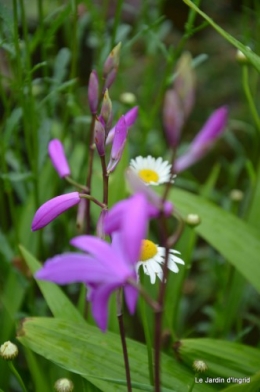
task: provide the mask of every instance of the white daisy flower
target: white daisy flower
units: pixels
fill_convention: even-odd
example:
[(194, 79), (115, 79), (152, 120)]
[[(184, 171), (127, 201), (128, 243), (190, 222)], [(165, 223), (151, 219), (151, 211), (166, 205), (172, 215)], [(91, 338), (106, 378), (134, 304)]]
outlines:
[[(168, 161), (165, 161), (160, 157), (156, 159), (149, 155), (146, 158), (139, 156), (134, 159), (131, 159), (130, 164), (130, 169), (131, 167), (146, 185), (157, 185), (165, 183), (171, 181), (171, 166)], [(173, 176), (173, 178), (175, 177), (177, 176)]]
[[(151, 241), (146, 239), (142, 243), (142, 247), (141, 252), (140, 259), (137, 263), (136, 267), (137, 273), (141, 265), (142, 266), (145, 274), (150, 276), (151, 283), (154, 284), (157, 276), (161, 281), (163, 277), (163, 271), (162, 266), (165, 261), (165, 247), (160, 247)], [(170, 249), (168, 259), (168, 269), (176, 273), (179, 271), (178, 264), (184, 264), (184, 261), (175, 254), (181, 254), (178, 251)]]

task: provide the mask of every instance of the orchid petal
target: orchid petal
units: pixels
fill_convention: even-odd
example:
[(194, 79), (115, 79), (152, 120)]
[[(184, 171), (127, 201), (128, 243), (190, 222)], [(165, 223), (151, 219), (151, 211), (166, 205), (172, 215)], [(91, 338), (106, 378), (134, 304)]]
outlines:
[(138, 297), (138, 293), (137, 289), (129, 284), (128, 284), (124, 286), (125, 300), (130, 313), (131, 314), (133, 314), (135, 310)]
[(95, 259), (86, 255), (79, 254), (73, 253), (64, 253), (66, 254), (56, 256), (50, 259), (48, 259), (42, 268), (36, 272), (35, 277), (40, 280), (47, 280), (62, 285), (70, 283), (83, 282), (102, 282), (102, 278), (107, 272), (102, 265), (98, 264)]
[(94, 289), (91, 293), (92, 309), (92, 313), (95, 320), (100, 329), (104, 332), (105, 332), (107, 328), (108, 308), (108, 303), (110, 295), (118, 286), (117, 284), (110, 284), (103, 286), (98, 286), (100, 287)]

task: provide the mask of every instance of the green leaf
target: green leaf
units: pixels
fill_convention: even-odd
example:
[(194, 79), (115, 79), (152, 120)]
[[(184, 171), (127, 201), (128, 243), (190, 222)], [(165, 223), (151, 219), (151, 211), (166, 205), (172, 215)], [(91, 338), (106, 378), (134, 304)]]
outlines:
[[(78, 324), (72, 319), (70, 321), (48, 318), (30, 318), (25, 319), (18, 334), (18, 340), (23, 344), (44, 357), (64, 368), (78, 374), (87, 379), (102, 390), (107, 392), (122, 391), (126, 390), (125, 386), (118, 385), (125, 379), (125, 372), (121, 344), (119, 335), (108, 332), (105, 334), (101, 333), (97, 328), (86, 324)], [(172, 357), (162, 354), (161, 360), (162, 376), (162, 385), (173, 392), (187, 392), (189, 386), (192, 382), (194, 377), (194, 373), (190, 372)], [(135, 386), (133, 390), (140, 390), (140, 384), (147, 385), (148, 381), (148, 372), (147, 365), (146, 346), (140, 343), (131, 340), (127, 340), (128, 351), (132, 380)], [(213, 386), (203, 385), (195, 386), (193, 391), (207, 392), (214, 391)], [(104, 381), (109, 379), (111, 382)]]
[(228, 212), (201, 197), (179, 189), (174, 189), (170, 197), (171, 200), (184, 217), (190, 213), (198, 214), (201, 219), (201, 224), (195, 228), (196, 232), (225, 257), (260, 293), (260, 273), (259, 262), (260, 246), (259, 233), (250, 225)]
[(255, 68), (260, 72), (260, 57), (258, 56), (252, 51), (247, 47), (237, 40), (231, 35), (224, 30), (218, 25), (207, 15), (202, 11), (190, 0), (183, 0), (186, 4), (200, 14), (212, 27), (230, 43), (244, 54)]
[[(50, 282), (44, 281), (36, 281), (50, 309), (55, 317), (57, 317), (68, 320), (73, 320), (76, 322), (84, 322), (83, 318), (67, 297), (58, 286)], [(25, 261), (28, 267), (33, 274), (39, 269), (41, 268), (41, 264), (22, 246), (19, 246), (20, 250)]]
[(200, 359), (204, 361), (208, 367), (208, 373), (215, 376), (227, 378), (230, 377), (236, 377), (241, 378), (249, 376), (253, 374), (259, 370), (260, 356), (260, 350), (244, 345), (227, 341), (204, 338), (200, 338), (196, 339), (188, 339), (180, 341), (179, 346), (178, 353), (183, 361), (191, 366), (195, 359)]
[(21, 173), (15, 172), (10, 172), (8, 173), (0, 174), (0, 178), (2, 178), (4, 180), (8, 179), (9, 180), (13, 182), (28, 180), (30, 178), (32, 178), (32, 173), (30, 172)]

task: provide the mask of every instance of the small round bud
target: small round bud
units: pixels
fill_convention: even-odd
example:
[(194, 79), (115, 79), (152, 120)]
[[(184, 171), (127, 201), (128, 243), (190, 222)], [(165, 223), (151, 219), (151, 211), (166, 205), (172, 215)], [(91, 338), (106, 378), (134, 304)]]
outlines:
[(195, 360), (193, 363), (193, 369), (197, 372), (203, 372), (207, 370), (208, 368), (208, 367), (204, 361), (200, 360)]
[(129, 104), (130, 105), (135, 103), (136, 101), (136, 97), (133, 93), (129, 92), (125, 92), (121, 94), (120, 97), (121, 102), (125, 104)]
[(230, 192), (229, 196), (232, 201), (237, 202), (242, 201), (244, 197), (244, 193), (240, 190), (238, 189), (234, 189)]
[(57, 392), (69, 392), (73, 391), (74, 387), (74, 386), (71, 380), (64, 378), (60, 378), (62, 379), (59, 379), (55, 382), (54, 387)]
[[(249, 61), (247, 57), (242, 51), (238, 50), (237, 49), (236, 58), (236, 59), (238, 63), (243, 65), (244, 64), (249, 64)], [(251, 50), (251, 48), (247, 46), (247, 49), (250, 50)]]
[(195, 214), (188, 214), (185, 220), (188, 225), (192, 227), (196, 227), (197, 226), (201, 223), (201, 219), (200, 219), (199, 215)]
[(7, 360), (11, 360), (17, 357), (18, 353), (18, 349), (17, 346), (9, 341), (8, 341), (1, 345), (0, 350), (0, 354), (3, 359)]

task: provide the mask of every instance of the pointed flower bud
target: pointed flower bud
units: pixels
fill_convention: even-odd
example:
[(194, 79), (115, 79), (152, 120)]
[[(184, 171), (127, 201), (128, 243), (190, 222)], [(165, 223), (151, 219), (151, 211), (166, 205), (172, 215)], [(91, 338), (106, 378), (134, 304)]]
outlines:
[(110, 98), (109, 95), (108, 89), (106, 89), (104, 95), (101, 108), (100, 114), (103, 119), (104, 119), (105, 123), (106, 125), (107, 123), (111, 117), (112, 107), (112, 103)]
[(110, 160), (108, 164), (107, 171), (109, 173), (113, 171), (117, 165), (121, 158), (125, 144), (127, 135), (127, 126), (124, 114), (119, 120), (116, 125), (115, 130), (115, 134), (112, 146)]
[(117, 68), (113, 68), (109, 73), (105, 79), (104, 86), (104, 90), (102, 91), (106, 91), (105, 90), (110, 88), (112, 85), (117, 75), (118, 70)]
[(54, 139), (49, 142), (48, 148), (48, 152), (52, 163), (55, 169), (61, 178), (63, 178), (70, 175), (70, 169), (65, 155), (64, 148), (61, 142), (57, 139)]
[(98, 153), (100, 156), (104, 156), (105, 154), (105, 133), (104, 122), (101, 116), (96, 116), (94, 128), (94, 139)]
[(99, 95), (99, 84), (97, 72), (94, 70), (93, 70), (90, 75), (89, 79), (88, 92), (88, 99), (90, 110), (92, 114), (97, 114)]
[(178, 173), (184, 170), (188, 167), (192, 165), (203, 157), (210, 149), (213, 145), (216, 140), (221, 134), (224, 130), (227, 124), (228, 114), (228, 110), (226, 106), (223, 106), (216, 110), (212, 114), (206, 122), (201, 130), (192, 142), (187, 152), (175, 160), (174, 171)]
[(119, 65), (119, 58), (121, 46), (121, 42), (119, 42), (112, 50), (109, 55), (105, 61), (103, 68), (103, 77), (106, 79), (108, 75), (113, 69), (117, 69)]
[(97, 236), (102, 239), (105, 239), (106, 233), (105, 235), (104, 226), (104, 222), (106, 215), (107, 217), (108, 211), (109, 210), (103, 209), (100, 214), (97, 224), (96, 231)]
[[(132, 108), (124, 115), (127, 126), (127, 128), (130, 128), (135, 122), (137, 118), (138, 114), (138, 106), (136, 106)], [(112, 142), (114, 138), (115, 132), (116, 127), (113, 127), (108, 134), (106, 141), (106, 144), (108, 144)]]
[(3, 359), (7, 360), (11, 360), (17, 357), (18, 353), (18, 349), (16, 345), (9, 341), (7, 341), (1, 345), (0, 348), (0, 355)]
[(184, 117), (182, 108), (180, 100), (177, 93), (172, 89), (166, 91), (164, 100), (163, 113), (163, 123), (167, 141), (171, 147), (177, 147), (179, 141), (181, 130), (183, 126), (184, 122)]
[(177, 76), (174, 82), (174, 88), (182, 104), (182, 109), (184, 113), (184, 117), (187, 118), (192, 110), (195, 100), (195, 75), (194, 71), (192, 67), (192, 58), (190, 52), (184, 52), (181, 56), (177, 64), (176, 70)]
[(34, 216), (31, 229), (34, 231), (38, 230), (47, 225), (66, 210), (79, 203), (81, 199), (78, 192), (72, 192), (67, 194), (66, 194), (53, 198), (49, 200), (40, 207), (36, 212)]
[(84, 227), (86, 216), (87, 201), (85, 198), (81, 198), (78, 207), (76, 222), (76, 225), (79, 232), (83, 232), (84, 228)]

